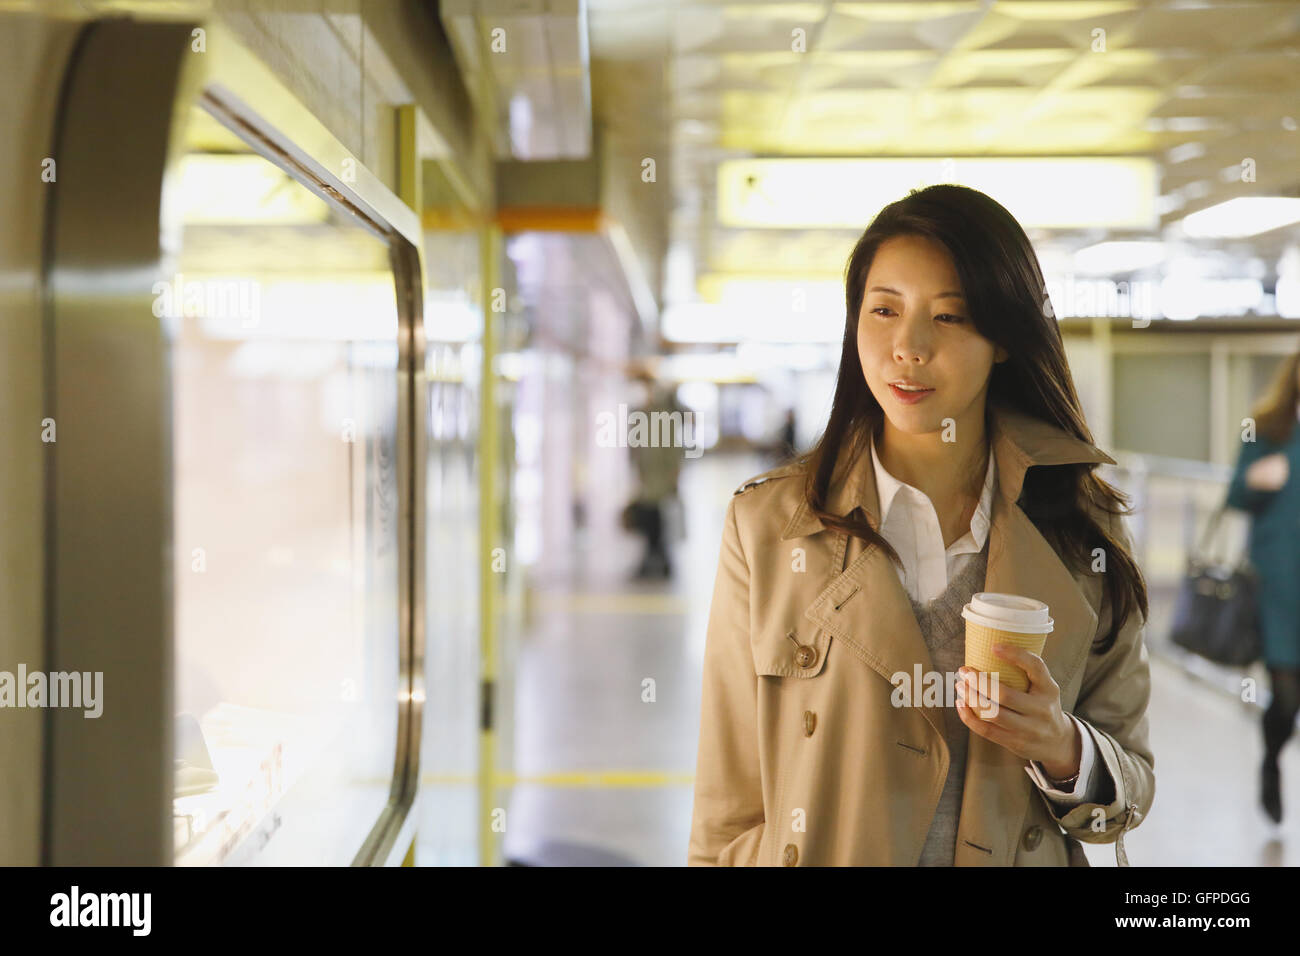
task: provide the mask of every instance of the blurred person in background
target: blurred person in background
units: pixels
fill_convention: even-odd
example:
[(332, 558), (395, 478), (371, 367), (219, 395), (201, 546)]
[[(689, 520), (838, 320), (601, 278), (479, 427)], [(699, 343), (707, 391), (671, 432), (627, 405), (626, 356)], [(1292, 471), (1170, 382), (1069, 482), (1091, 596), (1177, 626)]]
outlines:
[[(661, 441), (642, 443), (629, 442), (629, 450), (638, 480), (638, 495), (625, 511), (624, 525), (639, 532), (646, 540), (644, 555), (636, 573), (637, 578), (669, 578), (673, 572), (667, 546), (668, 510), (677, 501), (679, 473), (686, 448)], [(640, 368), (633, 377), (645, 387), (646, 401), (639, 410), (651, 424), (659, 421), (655, 414), (674, 416), (663, 421), (678, 421), (684, 429), (687, 410), (677, 402), (674, 388), (660, 384), (650, 369)], [(651, 425), (649, 430), (661, 440), (671, 431)], [(671, 432), (685, 440), (685, 432)]]
[(1249, 553), (1257, 574), (1257, 598), (1262, 652), (1270, 677), (1271, 700), (1261, 719), (1265, 753), (1261, 773), (1261, 804), (1274, 823), (1282, 820), (1279, 755), (1292, 734), (1300, 703), (1300, 428), (1295, 427), (1300, 414), (1300, 350), (1283, 362), (1271, 387), (1252, 412), (1256, 427), (1255, 441), (1244, 441), (1228, 491), (1227, 504), (1252, 514)]
[(785, 413), (784, 421), (781, 429), (777, 454), (777, 463), (782, 463), (797, 456), (796, 439), (796, 423), (795, 412), (793, 408), (788, 408)]

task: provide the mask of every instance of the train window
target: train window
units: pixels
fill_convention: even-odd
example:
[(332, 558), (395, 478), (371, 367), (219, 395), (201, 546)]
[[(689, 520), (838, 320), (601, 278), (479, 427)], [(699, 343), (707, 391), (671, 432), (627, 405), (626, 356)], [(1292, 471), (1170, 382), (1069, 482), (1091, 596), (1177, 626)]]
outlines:
[(397, 736), (399, 593), (397, 442), (398, 304), (387, 242), (258, 153), (201, 107), (194, 107), (179, 175), (167, 184), (181, 213), (176, 273), (154, 287), (154, 310), (172, 330), (175, 648), (175, 861), (179, 864), (350, 864), (389, 798)]

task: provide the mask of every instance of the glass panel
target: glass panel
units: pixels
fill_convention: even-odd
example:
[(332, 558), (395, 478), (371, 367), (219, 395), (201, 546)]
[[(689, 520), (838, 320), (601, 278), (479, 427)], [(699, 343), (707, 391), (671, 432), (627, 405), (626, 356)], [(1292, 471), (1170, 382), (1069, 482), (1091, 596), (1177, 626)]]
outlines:
[(396, 441), (398, 312), (387, 244), (250, 149), (201, 109), (195, 109), (180, 181), (167, 184), (185, 212), (175, 277), (155, 288), (155, 314), (169, 316), (173, 335), (176, 710), (175, 851), (177, 864), (337, 865), (350, 863), (387, 802), (394, 762), (397, 721), (399, 615)]
[[(426, 491), (426, 599), (425, 694), (421, 763), (421, 809), (416, 856), (417, 866), (478, 864), (479, 806), (477, 789), (480, 662), (479, 649), (479, 566), (486, 559), (479, 553), (478, 466), (475, 443), (479, 432), (480, 372), (482, 348), (481, 266), (477, 233), (452, 226), (424, 233), (426, 369), (428, 384), (428, 461)], [(448, 191), (443, 182), (425, 180), (425, 198), (437, 209)], [(502, 712), (495, 723), (502, 728), (498, 751), (509, 751), (508, 715)], [(504, 689), (497, 696), (498, 707), (509, 703)], [(446, 215), (452, 225), (461, 217)]]

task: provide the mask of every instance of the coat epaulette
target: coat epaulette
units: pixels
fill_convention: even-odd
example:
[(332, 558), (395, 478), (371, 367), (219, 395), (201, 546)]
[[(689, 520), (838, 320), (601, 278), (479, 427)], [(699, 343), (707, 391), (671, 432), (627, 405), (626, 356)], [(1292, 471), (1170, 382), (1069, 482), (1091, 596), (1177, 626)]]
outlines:
[(785, 465), (758, 475), (745, 481), (733, 493), (733, 497), (761, 484), (776, 478), (792, 476), (799, 473), (799, 467), (795, 465)]

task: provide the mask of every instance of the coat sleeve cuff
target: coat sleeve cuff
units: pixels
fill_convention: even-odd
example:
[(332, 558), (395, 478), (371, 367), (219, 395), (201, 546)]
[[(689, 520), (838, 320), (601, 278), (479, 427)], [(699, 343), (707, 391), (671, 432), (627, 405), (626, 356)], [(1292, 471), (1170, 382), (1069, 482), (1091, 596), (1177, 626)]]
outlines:
[[(1044, 802), (1057, 823), (1070, 835), (1083, 842), (1092, 843), (1116, 842), (1123, 829), (1138, 825), (1144, 814), (1134, 811), (1130, 820), (1130, 811), (1121, 800), (1120, 788), (1115, 785), (1120, 770), (1118, 744), (1108, 735), (1093, 728), (1085, 719), (1075, 717), (1090, 732), (1097, 751), (1094, 765), (1097, 790), (1091, 798), (1077, 805), (1059, 806), (1045, 798)], [(1136, 802), (1137, 794), (1130, 793), (1128, 798)]]

